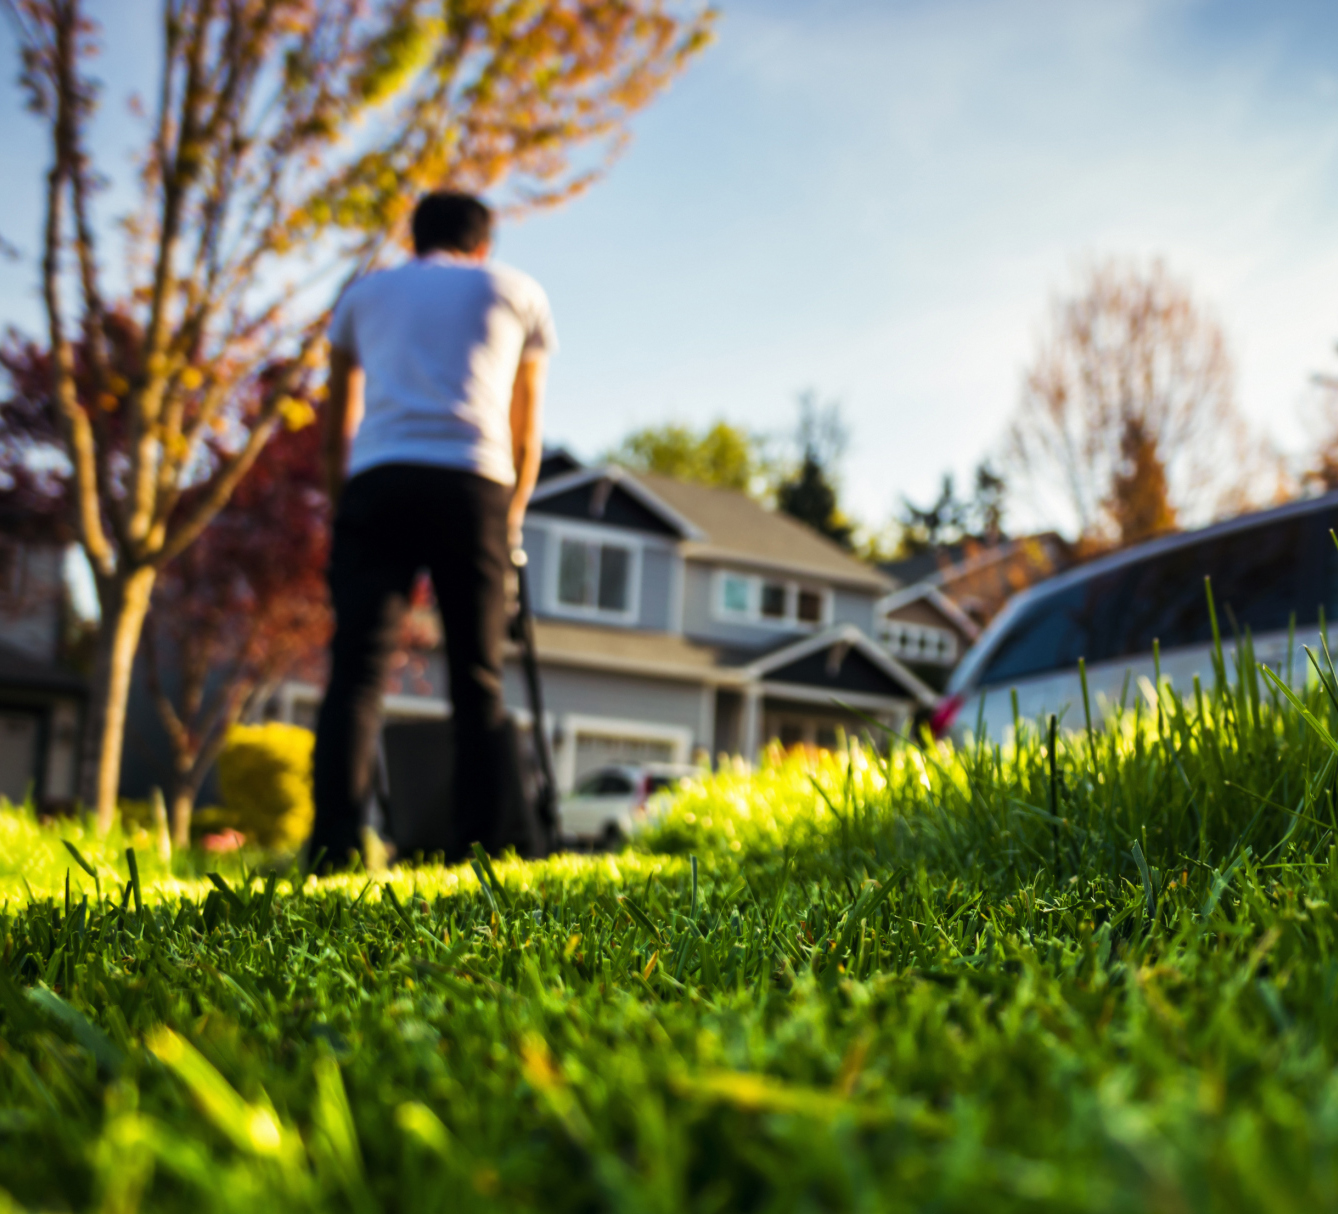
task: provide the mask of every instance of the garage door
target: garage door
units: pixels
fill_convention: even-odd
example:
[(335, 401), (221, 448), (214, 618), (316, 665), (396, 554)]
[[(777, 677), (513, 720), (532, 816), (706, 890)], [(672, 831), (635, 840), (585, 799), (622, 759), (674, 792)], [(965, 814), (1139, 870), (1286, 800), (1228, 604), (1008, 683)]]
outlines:
[(592, 769), (611, 763), (672, 762), (675, 757), (674, 742), (661, 738), (639, 738), (632, 736), (617, 736), (581, 731), (576, 734), (576, 769), (575, 774), (577, 781)]
[(21, 802), (28, 794), (36, 777), (38, 719), (35, 715), (20, 713), (0, 713), (0, 796), (16, 803)]

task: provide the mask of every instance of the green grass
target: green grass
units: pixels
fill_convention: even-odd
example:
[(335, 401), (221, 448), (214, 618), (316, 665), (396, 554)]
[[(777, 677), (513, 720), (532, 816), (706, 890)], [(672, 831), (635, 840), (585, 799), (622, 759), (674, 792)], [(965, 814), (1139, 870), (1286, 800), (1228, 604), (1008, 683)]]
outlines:
[(754, 774), (729, 770), (689, 788), (636, 851), (479, 870), (433, 868), (301, 882), (295, 873), (249, 873), (237, 859), (217, 882), (140, 860), (139, 904), (119, 840), (74, 839), (104, 895), (51, 831), (20, 813), (1, 814), (0, 1184), (19, 1208), (87, 1210), (942, 1210), (1310, 1211), (1338, 1206), (1338, 829), (1335, 700), (1317, 685), (1303, 700), (1310, 722), (1245, 669), (1238, 691), (1193, 702), (1138, 700), (1109, 730), (1061, 734), (1052, 766), (1043, 731), (1024, 726), (1017, 744), (778, 761)]

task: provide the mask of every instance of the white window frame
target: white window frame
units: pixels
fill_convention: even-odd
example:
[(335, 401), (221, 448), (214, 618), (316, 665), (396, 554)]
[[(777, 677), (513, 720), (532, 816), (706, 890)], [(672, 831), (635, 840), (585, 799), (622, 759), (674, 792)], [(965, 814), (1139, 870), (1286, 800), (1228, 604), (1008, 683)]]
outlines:
[[(573, 619), (633, 625), (640, 619), (642, 567), (645, 542), (631, 533), (613, 528), (545, 520), (545, 529), (548, 533), (550, 549), (546, 554), (544, 601), (547, 612), (552, 615)], [(621, 611), (600, 608), (597, 603), (589, 606), (564, 603), (559, 596), (562, 543), (563, 539), (587, 544), (617, 546), (629, 552), (627, 607)]]
[[(828, 587), (787, 578), (742, 572), (736, 569), (716, 569), (713, 576), (712, 605), (713, 616), (719, 621), (745, 624), (787, 631), (817, 631), (832, 624), (835, 593)], [(783, 585), (786, 592), (786, 611), (783, 617), (765, 616), (761, 610), (763, 584)], [(748, 585), (748, 608), (744, 613), (728, 609), (725, 603), (725, 584), (731, 578), (743, 579)], [(800, 590), (817, 593), (821, 601), (821, 611), (818, 621), (803, 621), (798, 618), (798, 603)]]
[[(899, 660), (943, 667), (953, 667), (960, 656), (961, 648), (957, 635), (952, 629), (891, 618), (886, 618), (880, 628), (881, 639), (885, 648)], [(925, 653), (931, 642), (936, 652)]]

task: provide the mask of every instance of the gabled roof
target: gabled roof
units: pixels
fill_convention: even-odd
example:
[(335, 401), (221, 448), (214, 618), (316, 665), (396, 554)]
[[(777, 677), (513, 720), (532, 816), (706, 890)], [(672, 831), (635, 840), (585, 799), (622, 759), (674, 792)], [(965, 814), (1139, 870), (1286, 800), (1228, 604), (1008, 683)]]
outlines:
[(682, 539), (700, 539), (702, 535), (698, 528), (666, 501), (621, 467), (611, 465), (595, 468), (582, 468), (553, 476), (539, 483), (531, 499), (532, 507), (537, 513), (579, 514), (597, 521), (605, 518), (614, 494), (619, 492), (631, 500), (642, 516), (628, 519), (625, 525), (638, 529), (666, 532)]
[(560, 475), (564, 475), (583, 468), (582, 463), (563, 447), (545, 447), (542, 454), (538, 476), (539, 483)]
[(898, 609), (913, 603), (923, 601), (928, 603), (956, 627), (968, 640), (973, 641), (979, 636), (981, 629), (971, 617), (932, 583), (924, 581), (894, 592), (878, 602), (875, 607), (875, 614), (879, 617), (887, 617)]
[[(764, 681), (795, 681), (813, 685), (829, 684), (834, 698), (839, 698), (845, 683), (853, 691), (874, 690), (860, 686), (858, 681), (842, 677), (849, 653), (857, 654), (861, 662), (894, 686), (880, 691), (884, 696), (894, 689), (917, 700), (928, 708), (937, 705), (938, 695), (909, 670), (854, 626), (843, 623), (783, 646), (748, 664), (743, 671), (749, 678)], [(821, 659), (822, 673), (814, 662), (815, 657)]]
[(768, 510), (742, 492), (708, 487), (654, 474), (637, 474), (635, 479), (693, 523), (703, 536), (686, 545), (684, 555), (810, 576), (872, 591), (888, 591), (892, 584), (882, 574), (855, 559), (836, 544), (788, 515)]
[(819, 579), (874, 592), (888, 592), (894, 583), (803, 523), (778, 512), (768, 510), (742, 492), (699, 485), (656, 474), (632, 473), (614, 464), (555, 473), (540, 481), (532, 497), (532, 509), (537, 513), (611, 521), (619, 514), (616, 494), (627, 494), (645, 514), (638, 519), (636, 510), (623, 510), (617, 524), (637, 529), (673, 535), (685, 541), (683, 555)]

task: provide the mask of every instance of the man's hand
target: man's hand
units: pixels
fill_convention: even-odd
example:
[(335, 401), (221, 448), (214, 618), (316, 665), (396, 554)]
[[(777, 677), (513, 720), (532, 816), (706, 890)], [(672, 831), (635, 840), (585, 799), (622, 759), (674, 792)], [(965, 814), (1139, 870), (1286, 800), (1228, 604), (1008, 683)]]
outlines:
[(508, 541), (512, 552), (520, 547), (525, 511), (537, 480), (542, 454), (542, 407), (547, 370), (547, 358), (542, 354), (522, 358), (514, 380), (510, 414), (510, 421), (516, 482), (508, 512)]
[(336, 505), (345, 480), (350, 442), (362, 419), (364, 375), (351, 353), (332, 348), (330, 355), (328, 394), (322, 418), (321, 457), (323, 478), (332, 506)]

